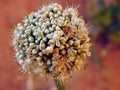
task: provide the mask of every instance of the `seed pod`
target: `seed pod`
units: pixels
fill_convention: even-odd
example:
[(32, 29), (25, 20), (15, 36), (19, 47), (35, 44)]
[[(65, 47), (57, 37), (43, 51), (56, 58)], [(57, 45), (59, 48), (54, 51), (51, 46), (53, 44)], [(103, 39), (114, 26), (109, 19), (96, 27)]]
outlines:
[(55, 40), (51, 39), (52, 40), (49, 40), (48, 44), (51, 45), (55, 45)]
[(24, 62), (23, 60), (19, 60), (18, 62), (21, 66)]
[(58, 10), (57, 6), (56, 8), (55, 6), (53, 9), (54, 12), (57, 12)]
[(49, 39), (52, 39), (52, 34), (49, 34), (45, 36)]
[(58, 16), (58, 14), (55, 14), (54, 17), (57, 18)]
[(31, 31), (32, 30), (29, 29), (25, 30), (25, 34), (28, 35), (32, 34), (31, 33)]
[(51, 11), (49, 14), (49, 18), (50, 17), (54, 15)]
[(52, 28), (55, 29), (57, 27), (55, 26), (57, 25), (53, 24), (57, 22), (52, 23), (54, 22), (51, 22), (52, 25), (53, 23)]
[(38, 32), (38, 36), (42, 37), (43, 35), (43, 33), (40, 29)]
[(61, 11), (58, 11), (57, 13), (58, 15), (62, 15)]
[(45, 44), (41, 41), (39, 47), (40, 51), (41, 50), (45, 48)]
[(61, 45), (59, 41), (56, 41), (56, 46), (59, 47), (61, 46), (59, 45)]
[(60, 50), (62, 50), (66, 47), (64, 45), (60, 45)]
[(41, 57), (37, 57), (36, 59), (39, 63), (41, 61)]
[(45, 26), (49, 26), (50, 25), (50, 21), (47, 20), (45, 24), (47, 25)]
[(29, 42), (33, 42), (34, 40), (34, 38), (33, 37), (29, 37), (28, 41), (29, 39)]
[(35, 44), (33, 43), (28, 44), (30, 45), (30, 48), (34, 48), (35, 46)]
[(37, 54), (37, 49), (33, 49), (32, 52), (32, 54)]
[(55, 30), (53, 28), (49, 27), (50, 32), (53, 32)]
[(70, 46), (66, 43), (65, 45), (67, 49), (69, 47)]
[(45, 30), (44, 31), (45, 34), (49, 34), (49, 30), (47, 29)]
[(70, 44), (71, 46), (75, 43), (74, 42), (73, 40), (69, 40), (68, 44), (69, 42), (69, 46)]
[(21, 54), (18, 56), (21, 60), (23, 57), (23, 55)]
[(45, 38), (44, 36), (42, 39), (43, 42), (46, 42), (47, 40), (46, 36)]
[(60, 37), (60, 42), (63, 44), (67, 43), (65, 42), (67, 41), (65, 37)]
[(48, 59), (46, 64), (48, 65), (52, 64), (51, 63), (50, 59)]
[(61, 30), (59, 26), (56, 26), (56, 30)]
[(52, 46), (48, 46), (46, 49), (47, 54), (48, 53), (52, 53), (53, 51), (53, 47)]
[(76, 46), (80, 45), (80, 41), (76, 40), (75, 39), (74, 45)]
[(23, 27), (21, 23), (20, 22), (17, 26), (18, 31), (19, 30), (23, 30), (24, 27)]
[(35, 40), (35, 44), (39, 44), (39, 40)]
[(39, 56), (42, 56), (42, 52), (39, 52)]
[(67, 51), (63, 50), (62, 49), (61, 54), (66, 54), (66, 52)]
[(53, 67), (51, 66), (47, 69), (51, 72), (53, 71)]
[(29, 59), (27, 59), (25, 60), (27, 64), (32, 64), (32, 61)]

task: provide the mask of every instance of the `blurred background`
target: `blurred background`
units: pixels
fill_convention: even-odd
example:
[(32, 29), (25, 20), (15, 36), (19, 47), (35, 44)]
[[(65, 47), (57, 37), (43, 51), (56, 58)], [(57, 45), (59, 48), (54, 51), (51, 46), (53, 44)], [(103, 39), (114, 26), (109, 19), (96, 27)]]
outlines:
[[(92, 55), (91, 57), (87, 59), (88, 65), (85, 69), (86, 70), (83, 69), (75, 73), (67, 82), (67, 90), (120, 90), (120, 0), (47, 0), (0, 0), (0, 90), (27, 90), (27, 84), (25, 83), (29, 83), (29, 80), (27, 75), (20, 72), (20, 66), (15, 62), (14, 57), (14, 51), (12, 46), (11, 48), (11, 40), (12, 30), (13, 26), (22, 21), (23, 17), (33, 11), (37, 11), (41, 6), (47, 4), (51, 2), (56, 2), (62, 4), (64, 8), (67, 5), (71, 6), (80, 5), (78, 9), (80, 13), (84, 18), (86, 22), (90, 27), (90, 35), (92, 44), (92, 48), (91, 49)], [(34, 81), (35, 90), (56, 90), (55, 84), (54, 84), (53, 80), (48, 80), (45, 78), (39, 76), (35, 76)]]

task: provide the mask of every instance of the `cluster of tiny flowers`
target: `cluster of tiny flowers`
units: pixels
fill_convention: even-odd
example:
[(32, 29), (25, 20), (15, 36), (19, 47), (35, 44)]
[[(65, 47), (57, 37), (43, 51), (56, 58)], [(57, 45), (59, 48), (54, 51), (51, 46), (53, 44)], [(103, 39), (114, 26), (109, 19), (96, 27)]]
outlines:
[(33, 12), (24, 18), (23, 23), (18, 23), (14, 31), (13, 38), (13, 45), (16, 53), (15, 54), (17, 61), (25, 72), (38, 73), (43, 76), (45, 76), (48, 78), (53, 78), (63, 80), (69, 78), (72, 74), (74, 72), (78, 70), (86, 64), (85, 58), (91, 55), (89, 50), (90, 46), (87, 27), (84, 24), (84, 20), (79, 16), (78, 11), (74, 8), (72, 7), (63, 9), (62, 6), (56, 3), (53, 3), (43, 7), (39, 10), (37, 12)]

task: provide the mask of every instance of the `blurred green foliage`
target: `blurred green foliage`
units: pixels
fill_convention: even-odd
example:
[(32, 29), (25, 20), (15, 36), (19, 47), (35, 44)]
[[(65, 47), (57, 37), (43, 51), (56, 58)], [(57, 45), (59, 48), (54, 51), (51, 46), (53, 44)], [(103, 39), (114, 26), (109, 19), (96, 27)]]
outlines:
[(110, 39), (116, 42), (120, 42), (120, 0), (116, 0), (116, 4), (112, 4), (108, 6), (105, 5), (104, 0), (97, 0), (97, 9), (95, 12), (95, 7), (93, 5), (95, 4), (91, 3), (89, 4), (92, 4), (88, 6), (90, 6), (89, 9), (91, 17), (91, 20), (94, 25), (96, 25), (98, 30), (105, 35)]

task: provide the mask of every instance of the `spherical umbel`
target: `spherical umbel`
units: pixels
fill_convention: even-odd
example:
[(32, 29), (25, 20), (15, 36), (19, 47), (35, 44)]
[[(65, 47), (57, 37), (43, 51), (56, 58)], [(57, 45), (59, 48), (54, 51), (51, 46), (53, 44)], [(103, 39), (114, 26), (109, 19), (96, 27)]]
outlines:
[(33, 12), (29, 15), (23, 20), (23, 24), (19, 23), (16, 27), (14, 31), (13, 38), (13, 45), (16, 53), (16, 57), (17, 61), (25, 72), (38, 73), (49, 78), (53, 78), (63, 80), (70, 77), (72, 73), (78, 70), (86, 64), (86, 60), (85, 62), (86, 57), (90, 56), (90, 52), (89, 50), (90, 46), (87, 27), (84, 24), (84, 20), (79, 16), (78, 11), (74, 8), (70, 7), (70, 8), (63, 9), (62, 6), (56, 3), (53, 3), (43, 7), (42, 9), (37, 11), (38, 12)]

